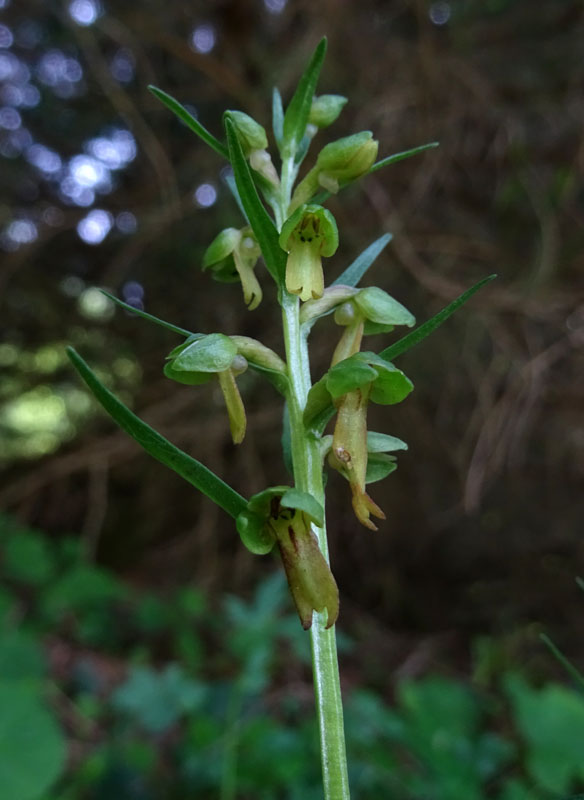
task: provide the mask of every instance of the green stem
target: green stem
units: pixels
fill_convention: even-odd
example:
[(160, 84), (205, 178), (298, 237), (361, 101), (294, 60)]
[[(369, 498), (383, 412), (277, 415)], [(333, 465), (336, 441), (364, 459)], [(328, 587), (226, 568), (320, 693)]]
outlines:
[[(326, 629), (326, 613), (314, 612), (311, 633), (313, 672), (321, 749), (321, 757), (325, 800), (349, 800), (350, 796), (348, 780), (343, 720), (343, 713), (334, 625), (331, 629)], [(325, 499), (322, 472), (322, 464), (318, 439), (305, 432), (302, 416), (311, 382), (306, 339), (301, 335), (299, 319), (299, 299), (282, 289), (283, 328), (290, 382), (290, 389), (288, 398), (290, 422), (292, 460), (296, 487), (309, 493), (325, 507)], [(325, 524), (322, 528), (312, 525), (320, 547), (328, 562), (328, 549)]]

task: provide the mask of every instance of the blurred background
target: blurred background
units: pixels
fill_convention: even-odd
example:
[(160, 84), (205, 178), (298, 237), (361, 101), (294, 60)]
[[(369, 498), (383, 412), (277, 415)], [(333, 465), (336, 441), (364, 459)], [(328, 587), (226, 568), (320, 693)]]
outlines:
[[(580, 3), (564, 0), (461, 0), (320, 0), (219, 0), (215, 3), (0, 0), (0, 252), (0, 489), (6, 637), (26, 621), (32, 638), (6, 645), (30, 657), (52, 681), (52, 708), (68, 738), (69, 777), (54, 797), (170, 797), (169, 775), (182, 775), (177, 797), (243, 797), (312, 797), (295, 771), (276, 776), (273, 789), (237, 788), (231, 731), (249, 687), (225, 698), (237, 674), (261, 676), (250, 697), (268, 696), (278, 715), (283, 692), (298, 714), (312, 710), (305, 638), (295, 630), (273, 557), (253, 558), (240, 544), (230, 519), (144, 453), (98, 409), (70, 367), (63, 348), (71, 343), (116, 393), (160, 432), (212, 468), (247, 497), (269, 484), (290, 482), (280, 457), (281, 405), (275, 390), (247, 372), (240, 381), (249, 421), (245, 443), (233, 448), (219, 392), (168, 383), (161, 365), (178, 338), (115, 308), (95, 287), (104, 287), (128, 302), (187, 329), (253, 336), (282, 353), (273, 288), (260, 267), (266, 299), (254, 313), (245, 310), (239, 285), (218, 285), (200, 271), (202, 253), (218, 231), (242, 219), (225, 183), (225, 165), (146, 90), (151, 83), (171, 93), (219, 138), (224, 108), (244, 110), (270, 130), (271, 89), (277, 85), (286, 101), (321, 35), (330, 41), (318, 92), (344, 94), (350, 100), (334, 127), (318, 135), (312, 150), (339, 136), (369, 128), (380, 141), (380, 158), (437, 139), (441, 147), (378, 172), (330, 201), (342, 242), (326, 273), (333, 279), (372, 241), (388, 230), (394, 238), (364, 281), (384, 288), (424, 321), (482, 277), (494, 272), (500, 276), (428, 340), (399, 360), (417, 388), (402, 406), (372, 408), (369, 426), (409, 442), (396, 473), (370, 490), (389, 518), (375, 535), (357, 525), (345, 482), (331, 474), (328, 486), (331, 558), (341, 593), (344, 683), (364, 721), (376, 713), (372, 696), (409, 705), (407, 690), (452, 697), (518, 667), (536, 681), (555, 680), (564, 675), (537, 636), (544, 629), (575, 663), (584, 664), (583, 596), (574, 579), (583, 571), (584, 384), (583, 59), (584, 12)], [(177, 724), (212, 689), (221, 713), (199, 716), (218, 727), (202, 747), (223, 747), (217, 774), (198, 784), (202, 765), (168, 768), (169, 747), (186, 747)], [(391, 797), (478, 797), (484, 782), (426, 795), (415, 768)], [(312, 332), (314, 377), (326, 370), (337, 335), (329, 317)], [(175, 718), (150, 725), (138, 716), (156, 687), (168, 708), (171, 683), (180, 699)], [(271, 651), (258, 656), (242, 620), (256, 618)], [(113, 729), (131, 737), (126, 761), (108, 739)], [(518, 781), (486, 796), (527, 799)], [(537, 791), (568, 791), (579, 768), (560, 779)], [(360, 796), (390, 796), (382, 774), (371, 795), (363, 782)], [(134, 709), (132, 732), (114, 715)], [(359, 780), (376, 773), (366, 754)], [(356, 740), (365, 741), (366, 724), (355, 721)], [(368, 349), (381, 349), (391, 338), (370, 339)], [(398, 718), (378, 724), (395, 734)], [(207, 630), (214, 613), (226, 624)], [(515, 683), (508, 696), (527, 698)]]

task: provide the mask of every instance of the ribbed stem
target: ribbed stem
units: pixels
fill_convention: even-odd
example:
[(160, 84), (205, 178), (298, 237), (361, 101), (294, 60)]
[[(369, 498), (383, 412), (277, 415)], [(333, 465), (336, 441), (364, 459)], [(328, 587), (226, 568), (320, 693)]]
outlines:
[[(343, 713), (335, 633), (334, 628), (326, 629), (326, 613), (314, 612), (311, 636), (314, 685), (319, 728), (324, 791), (325, 800), (350, 800), (343, 721)], [(325, 501), (321, 458), (317, 439), (305, 431), (302, 416), (311, 382), (306, 341), (301, 335), (299, 320), (299, 299), (282, 289), (283, 324), (286, 353), (290, 379), (289, 407), (292, 456), (295, 486), (309, 493), (325, 507)], [(326, 525), (321, 528), (312, 525), (321, 549), (328, 562), (328, 549), (326, 533)]]

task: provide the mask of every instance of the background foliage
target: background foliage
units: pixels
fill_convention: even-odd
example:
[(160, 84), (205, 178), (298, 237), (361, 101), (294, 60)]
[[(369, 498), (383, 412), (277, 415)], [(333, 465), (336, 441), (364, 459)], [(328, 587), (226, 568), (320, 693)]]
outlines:
[[(582, 59), (583, 11), (575, 2), (505, 0), (310, 2), (277, 0), (204, 3), (1, 0), (0, 6), (1, 312), (0, 371), (0, 507), (47, 534), (3, 535), (4, 681), (24, 680), (15, 691), (54, 747), (51, 762), (37, 765), (47, 784), (66, 755), (54, 714), (67, 737), (71, 780), (62, 798), (114, 790), (129, 797), (154, 797), (172, 774), (213, 796), (228, 777), (219, 772), (223, 759), (190, 760), (239, 738), (242, 791), (253, 797), (276, 797), (291, 776), (309, 798), (312, 777), (299, 768), (314, 762), (306, 666), (289, 649), (307, 646), (287, 625), (262, 608), (254, 587), (270, 587), (272, 561), (253, 559), (235, 543), (232, 522), (152, 461), (98, 413), (65, 361), (64, 345), (71, 342), (129, 404), (179, 446), (197, 456), (248, 496), (266, 484), (288, 481), (279, 457), (280, 413), (274, 390), (247, 374), (241, 382), (250, 422), (246, 445), (234, 451), (217, 394), (169, 385), (160, 368), (175, 338), (112, 309), (93, 288), (102, 285), (132, 303), (184, 327), (254, 336), (281, 352), (269, 302), (249, 314), (237, 288), (216, 285), (199, 271), (202, 253), (217, 230), (239, 221), (219, 160), (146, 91), (148, 82), (170, 91), (218, 135), (225, 106), (247, 111), (268, 127), (271, 87), (277, 84), (286, 98), (320, 35), (330, 37), (321, 89), (351, 98), (332, 135), (371, 128), (384, 155), (437, 139), (441, 148), (380, 172), (331, 202), (342, 244), (328, 268), (339, 275), (361, 249), (386, 230), (395, 236), (370, 276), (424, 320), (481, 277), (495, 270), (501, 277), (421, 347), (403, 358), (416, 387), (409, 404), (392, 409), (391, 429), (411, 446), (387, 485), (389, 521), (376, 536), (356, 530), (344, 484), (330, 476), (331, 552), (343, 598), (341, 624), (353, 644), (344, 655), (356, 775), (363, 797), (388, 785), (387, 752), (395, 753), (396, 796), (422, 796), (461, 760), (457, 742), (470, 753), (468, 771), (435, 797), (458, 797), (476, 790), (509, 800), (578, 787), (576, 765), (543, 756), (549, 743), (534, 740), (559, 725), (581, 726), (580, 699), (562, 687), (528, 688), (556, 670), (536, 637), (542, 624), (575, 662), (582, 664), (581, 595), (572, 578), (582, 570), (582, 338)], [(436, 729), (419, 730), (415, 709), (423, 691), (425, 708), (437, 694), (458, 711), (440, 759), (429, 745)], [(253, 766), (257, 744), (287, 753), (273, 759), (273, 785), (256, 795), (266, 762)], [(325, 370), (332, 343), (325, 325), (314, 336), (315, 372)], [(252, 706), (250, 727), (225, 726), (230, 698), (237, 719)], [(263, 655), (245, 621), (270, 628)], [(529, 679), (510, 675), (520, 662)], [(474, 671), (474, 689), (459, 684)], [(532, 713), (550, 724), (533, 726)]]

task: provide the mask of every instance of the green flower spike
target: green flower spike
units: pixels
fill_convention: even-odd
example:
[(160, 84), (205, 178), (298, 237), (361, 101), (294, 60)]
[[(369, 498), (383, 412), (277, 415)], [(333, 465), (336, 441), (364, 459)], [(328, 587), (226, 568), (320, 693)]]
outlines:
[(252, 168), (264, 177), (274, 188), (278, 188), (280, 184), (279, 178), (270, 156), (266, 149), (268, 144), (267, 136), (264, 128), (251, 117), (243, 112), (237, 111), (228, 111), (226, 113), (234, 124), (242, 149)]
[(313, 611), (322, 612), (327, 609), (327, 629), (335, 623), (339, 612), (339, 599), (337, 585), (328, 564), (319, 548), (317, 539), (312, 530), (312, 523), (321, 527), (324, 522), (323, 508), (310, 494), (285, 486), (278, 486), (267, 489), (251, 498), (246, 511), (239, 515), (236, 522), (242, 541), (253, 553), (262, 554), (270, 551), (274, 543), (278, 544), (292, 597), (304, 629), (311, 628)]
[(280, 246), (289, 253), (286, 268), (286, 288), (290, 293), (299, 295), (302, 301), (320, 298), (324, 291), (324, 279), (321, 256), (330, 257), (336, 252), (338, 245), (338, 232), (335, 220), (329, 211), (318, 205), (301, 205), (284, 224), (279, 239)]
[(254, 268), (261, 254), (260, 248), (251, 228), (248, 226), (240, 230), (233, 228), (227, 228), (220, 232), (204, 253), (202, 266), (204, 270), (211, 268), (214, 279), (223, 282), (241, 281), (245, 302), (249, 310), (254, 310), (262, 300), (262, 291), (254, 272)]
[(327, 145), (320, 151), (315, 165), (297, 186), (293, 194), (290, 206), (290, 212), (303, 203), (307, 202), (322, 188), (334, 194), (338, 192), (341, 186), (368, 173), (375, 161), (378, 151), (378, 141), (373, 139), (371, 131), (365, 131), (342, 138)]
[(313, 388), (308, 398), (307, 407), (311, 406), (318, 397), (318, 402), (332, 402), (337, 409), (337, 416), (328, 463), (346, 477), (351, 486), (353, 507), (358, 520), (369, 529), (376, 530), (370, 515), (383, 519), (385, 515), (365, 491), (365, 484), (372, 481), (368, 476), (367, 404), (371, 401), (385, 405), (401, 402), (411, 391), (413, 386), (404, 373), (374, 353), (365, 352), (355, 354), (335, 364)]
[(244, 357), (238, 354), (237, 346), (229, 337), (222, 334), (196, 335), (189, 338), (170, 353), (164, 371), (166, 376), (181, 383), (189, 385), (198, 385), (206, 383), (217, 377), (224, 398), (229, 419), (231, 433), (234, 444), (239, 444), (243, 441), (246, 430), (246, 414), (236, 382), (235, 377), (247, 369), (248, 363)]

